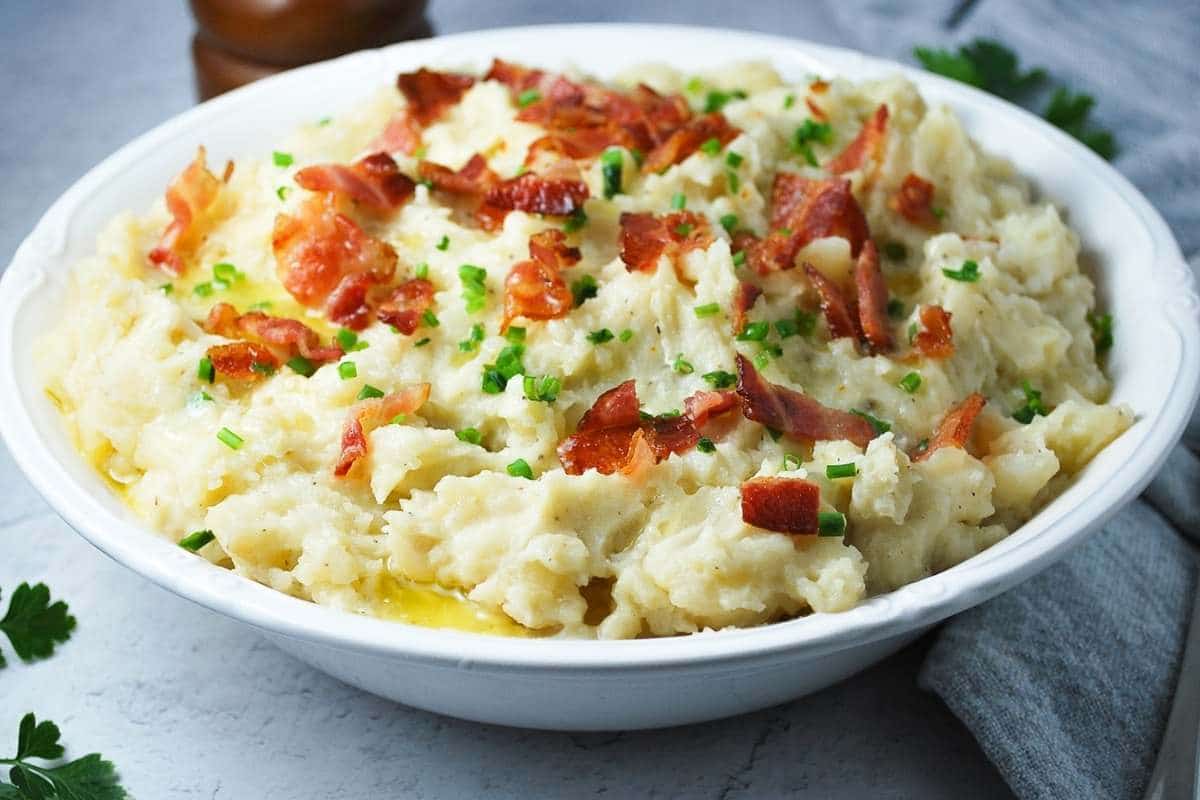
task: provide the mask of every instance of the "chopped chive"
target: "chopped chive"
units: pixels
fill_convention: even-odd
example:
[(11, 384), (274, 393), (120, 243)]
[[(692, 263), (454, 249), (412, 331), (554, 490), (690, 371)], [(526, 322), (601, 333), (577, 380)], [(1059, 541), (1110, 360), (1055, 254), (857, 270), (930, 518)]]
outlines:
[(577, 280), (572, 282), (571, 289), (576, 307), (580, 306), (589, 299), (596, 297), (598, 290), (598, 285), (595, 278), (590, 275), (584, 275)]
[(908, 327), (907, 332), (907, 340), (910, 345), (913, 343), (918, 330), (918, 326), (916, 322), (912, 321)]
[(485, 307), (487, 290), (485, 282), (487, 275), (485, 269), (469, 264), (461, 264), (458, 270), (466, 311), (470, 314), (477, 313)]
[(285, 365), (295, 372), (305, 377), (310, 377), (316, 372), (316, 367), (314, 363), (307, 358), (298, 355), (289, 359)]
[(244, 440), (230, 429), (226, 427), (222, 427), (216, 435), (219, 440), (233, 450), (238, 450), (243, 446)]
[(507, 474), (513, 477), (518, 477), (533, 480), (533, 473), (529, 464), (523, 458), (519, 458), (508, 464), (506, 468)]
[(737, 381), (737, 377), (735, 374), (721, 370), (717, 370), (703, 374), (702, 379), (709, 383), (715, 389), (722, 389), (729, 388), (735, 385)]
[(281, 168), (285, 168), (290, 166), (293, 164), (294, 160), (293, 156), (289, 153), (278, 151), (274, 151), (272, 155), (274, 165)]
[(857, 467), (855, 463), (849, 463), (826, 465), (826, 477), (829, 479), (838, 479), (854, 477), (857, 473)]
[(484, 368), (481, 388), (483, 392), (490, 394), (497, 394), (503, 392), (509, 380), (519, 374), (525, 373), (522, 358), (524, 351), (524, 345), (518, 344), (511, 344), (501, 350), (494, 364), (488, 364)]
[(742, 250), (733, 254), (732, 261), (735, 267), (740, 267), (745, 264), (746, 256), (746, 252)]
[(941, 220), (945, 218), (946, 212), (944, 208), (936, 206), (932, 206), (930, 209), (931, 213), (938, 219)]
[(740, 185), (740, 180), (735, 172), (726, 170), (726, 178), (729, 191), (733, 193), (737, 193)]
[(197, 376), (200, 380), (205, 381), (211, 384), (215, 379), (215, 370), (212, 360), (207, 356), (203, 356), (198, 363)]
[(692, 231), (693, 227), (694, 226), (688, 223), (682, 223), (677, 225), (674, 230), (677, 235), (681, 237), (687, 237)]
[(1028, 380), (1022, 380), (1021, 387), (1025, 397), (1025, 404), (1014, 412), (1013, 418), (1024, 424), (1029, 424), (1035, 416), (1046, 416), (1048, 412), (1042, 400), (1042, 395), (1041, 391), (1034, 389)]
[(258, 310), (269, 310), (274, 304), (270, 301), (264, 301), (266, 300), (256, 302), (247, 307), (251, 311)]
[(698, 441), (696, 447), (701, 452), (708, 453), (712, 453), (716, 451), (716, 447), (713, 441), (707, 437), (701, 437)]
[(737, 340), (742, 341), (762, 341), (766, 339), (770, 331), (770, 326), (767, 322), (759, 321), (748, 323), (745, 327), (742, 332), (737, 335)]
[(686, 208), (687, 200), (685, 194), (681, 192), (677, 192), (672, 196), (671, 203), (671, 208), (677, 210), (682, 210)]
[(754, 355), (753, 360), (756, 367), (761, 370), (766, 368), (770, 363), (770, 354), (766, 351), (760, 351)]
[(683, 358), (683, 354), (679, 353), (673, 363), (672, 368), (675, 372), (682, 374), (690, 374), (694, 372), (694, 368), (692, 364)]
[(686, 91), (690, 93), (698, 93), (702, 91), (704, 87), (703, 81), (698, 76), (692, 76), (687, 82), (685, 86)]
[(482, 324), (476, 323), (471, 328), (468, 338), (459, 342), (458, 347), (461, 352), (471, 352), (477, 349), (479, 345), (485, 338), (485, 332)]
[(719, 221), (722, 226), (731, 236), (739, 223), (739, 219), (737, 215), (731, 213), (722, 216)]
[(584, 227), (587, 222), (588, 218), (583, 208), (578, 206), (566, 220), (563, 226), (563, 231), (567, 233), (573, 233), (578, 231)]
[(843, 535), (846, 527), (846, 518), (842, 513), (834, 511), (835, 512), (818, 512), (818, 534), (821, 536), (839, 536)]
[(536, 89), (529, 89), (522, 92), (518, 95), (517, 102), (518, 106), (523, 108), (541, 100), (541, 93)]
[(159, 290), (165, 295), (172, 295), (174, 288), (172, 283), (168, 282), (163, 284), (159, 286)]
[(429, 266), (427, 262), (422, 262), (417, 264), (414, 270), (414, 276), (419, 279), (423, 280), (428, 279), (429, 270)]
[(335, 335), (335, 339), (339, 347), (345, 352), (353, 352), (360, 351), (367, 348), (370, 344), (360, 340), (356, 332), (346, 328), (340, 328)]
[(801, 459), (796, 455), (789, 453), (785, 453), (783, 459), (783, 470), (788, 471), (793, 471), (799, 469), (802, 465)]
[(795, 103), (796, 98), (794, 94), (789, 94), (784, 97), (783, 108), (785, 109), (789, 109), (793, 107)]
[(385, 397), (385, 393), (379, 389), (369, 384), (364, 384), (355, 398), (358, 400), (362, 400)]
[(615, 336), (609, 328), (602, 328), (588, 334), (586, 339), (594, 345), (599, 345), (611, 341)]
[(450, 242), (448, 235), (443, 235), (435, 246), (438, 250), (442, 251), (446, 251), (448, 249)]
[(910, 394), (915, 393), (922, 384), (922, 378), (920, 374), (916, 372), (909, 372), (898, 382), (898, 386), (904, 391)]
[(716, 302), (712, 302), (710, 303), (694, 306), (694, 313), (697, 318), (705, 318), (713, 316), (720, 313), (720, 305)]
[(215, 539), (214, 531), (205, 529), (194, 531), (183, 538), (178, 542), (178, 546), (195, 553)]
[(356, 363), (352, 361), (344, 361), (338, 364), (338, 374), (342, 380), (349, 380), (357, 377), (357, 370)]
[(729, 151), (726, 155), (725, 162), (728, 167), (735, 169), (739, 167), (744, 162), (744, 157), (740, 154), (734, 151)]
[(618, 336), (619, 341), (624, 342), (628, 342), (634, 337), (634, 333), (631, 329), (625, 328)]
[(212, 295), (214, 291), (214, 288), (211, 282), (203, 282), (195, 285), (193, 289), (194, 294), (201, 297), (208, 297)]
[(962, 282), (974, 282), (978, 281), (980, 276), (979, 265), (974, 260), (965, 260), (959, 270), (954, 270), (943, 268), (942, 273), (947, 277), (954, 280)]
[(907, 259), (907, 249), (904, 244), (897, 242), (889, 242), (884, 245), (883, 250), (886, 257), (891, 260), (896, 261), (901, 261)]
[(203, 390), (199, 390), (188, 398), (187, 404), (186, 404), (189, 409), (195, 409), (201, 407), (203, 403), (209, 403), (214, 402), (213, 397)]
[(437, 316), (431, 311), (433, 310), (426, 309), (422, 314), (421, 318), (424, 325), (428, 327), (440, 327), (440, 322)]
[(425, 159), (428, 151), (428, 145), (421, 144), (413, 151), (413, 156), (418, 159)]
[(903, 317), (905, 313), (905, 306), (901, 301), (895, 298), (893, 298), (888, 301), (886, 308), (887, 315), (895, 319)]
[(525, 327), (511, 326), (505, 334), (506, 340), (514, 344), (519, 344), (525, 342), (526, 332)]
[(851, 413), (864, 419), (872, 425), (877, 435), (881, 435), (891, 430), (891, 424), (868, 413), (857, 409), (849, 409)]
[(429, 337), (423, 337), (415, 342), (413, 346), (416, 347), (421, 347), (425, 346), (429, 344), (431, 340)]
[(290, 192), (290, 188), (286, 186), (279, 186), (276, 190), (277, 198), (281, 201), (286, 201), (287, 196)]
[(803, 156), (808, 165), (815, 167), (820, 166), (811, 147), (812, 142), (828, 145), (832, 143), (833, 135), (831, 126), (827, 123), (819, 123), (808, 117), (794, 132), (792, 140), (792, 152)]
[(1111, 314), (1096, 314), (1090, 311), (1085, 317), (1092, 329), (1092, 333), (1096, 354), (1100, 355), (1110, 350), (1113, 344), (1113, 318)]
[(618, 149), (609, 149), (604, 151), (600, 158), (603, 183), (603, 192), (605, 199), (611, 200), (614, 196), (622, 191), (622, 176), (623, 160), (622, 151)]
[(524, 395), (529, 401), (554, 403), (561, 389), (561, 382), (557, 377), (549, 375), (538, 378), (529, 375), (524, 377), (522, 386)]
[(482, 437), (480, 432), (474, 428), (466, 428), (455, 433), (458, 440), (475, 445), (481, 445)]
[(389, 424), (394, 424), (398, 425), (402, 424), (407, 421), (407, 414), (403, 413), (397, 413), (389, 422)]
[(323, 127), (328, 125), (332, 122), (332, 117), (326, 116), (318, 120), (317, 125)]
[(728, 92), (717, 90), (711, 90), (707, 93), (704, 109), (704, 113), (710, 113), (719, 111), (729, 102), (736, 99), (745, 99), (748, 95), (743, 89), (734, 89)]
[(276, 372), (277, 368), (274, 364), (258, 362), (251, 362), (251, 371), (258, 374), (268, 377), (272, 375)]
[(215, 281), (223, 281), (227, 283), (231, 283), (236, 280), (244, 279), (244, 274), (239, 271), (234, 264), (226, 262), (221, 262), (214, 265), (212, 269)]
[(713, 137), (706, 140), (700, 145), (699, 149), (710, 156), (714, 156), (720, 153), (722, 145), (719, 138)]

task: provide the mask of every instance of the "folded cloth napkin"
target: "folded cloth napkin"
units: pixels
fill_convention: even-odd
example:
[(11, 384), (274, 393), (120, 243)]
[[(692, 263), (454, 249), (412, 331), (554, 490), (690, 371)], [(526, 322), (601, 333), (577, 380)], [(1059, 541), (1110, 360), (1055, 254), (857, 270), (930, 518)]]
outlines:
[(1183, 440), (1145, 492), (1067, 559), (1000, 597), (957, 616), (941, 630), (919, 674), (919, 685), (936, 693), (967, 726), (1020, 799), (1141, 798), (1153, 767), (1175, 689), (1196, 586), (1195, 545), (1200, 543), (1200, 413), (1196, 413)]

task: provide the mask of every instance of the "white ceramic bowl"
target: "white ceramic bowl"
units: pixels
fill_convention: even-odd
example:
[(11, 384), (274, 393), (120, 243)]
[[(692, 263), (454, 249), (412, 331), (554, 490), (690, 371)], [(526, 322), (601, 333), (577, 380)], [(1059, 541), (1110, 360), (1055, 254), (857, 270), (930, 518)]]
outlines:
[[(1051, 126), (1003, 101), (925, 72), (841, 50), (770, 36), (671, 26), (583, 25), (521, 28), (463, 34), (363, 52), (268, 79), (192, 109), (129, 144), (86, 175), (53, 205), (18, 250), (0, 285), (0, 431), (25, 474), (63, 518), (103, 552), (169, 590), (259, 629), (284, 649), (351, 684), (404, 703), (459, 717), (518, 726), (566, 729), (612, 729), (662, 726), (709, 719), (776, 704), (843, 679), (898, 649), (937, 622), (1014, 586), (1063, 556), (1143, 488), (1178, 438), (1195, 402), (1200, 371), (1200, 308), (1191, 274), (1163, 220), (1126, 180), (1089, 151)], [(573, 64), (601, 76), (652, 59), (695, 70), (738, 59), (765, 59), (796, 82), (813, 73), (858, 79), (900, 72), (916, 81), (928, 102), (952, 105), (984, 148), (1011, 157), (1042, 193), (1065, 207), (1097, 276), (1104, 304), (1117, 319), (1116, 343), (1110, 358), (1114, 401), (1130, 404), (1138, 422), (1098, 456), (1063, 494), (1007, 539), (956, 567), (839, 614), (816, 615), (759, 628), (666, 639), (606, 642), (508, 639), (415, 627), (336, 612), (283, 595), (196, 558), (145, 529), (72, 449), (39, 382), (29, 346), (59, 306), (66, 273), (92, 247), (101, 225), (121, 210), (145, 208), (203, 142), (215, 163), (252, 153), (262, 154), (298, 124), (350, 107), (403, 70), (425, 65), (484, 68), (493, 56), (549, 67)]]

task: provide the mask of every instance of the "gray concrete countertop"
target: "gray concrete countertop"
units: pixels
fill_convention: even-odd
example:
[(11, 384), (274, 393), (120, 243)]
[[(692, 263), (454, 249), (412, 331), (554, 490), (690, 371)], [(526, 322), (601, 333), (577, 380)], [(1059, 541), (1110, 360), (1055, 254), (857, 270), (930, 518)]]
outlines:
[[(0, 674), (0, 755), (13, 749), (19, 717), (27, 710), (58, 721), (73, 755), (99, 750), (116, 763), (128, 788), (139, 798), (527, 797), (568, 796), (982, 798), (1012, 796), (971, 737), (936, 698), (916, 689), (915, 676), (925, 649), (921, 643), (841, 685), (785, 706), (724, 721), (656, 732), (586, 735), (523, 731), (462, 722), (399, 706), (348, 687), (288, 657), (247, 628), (172, 596), (106, 559), (69, 530), (34, 492), (4, 451), (0, 456), (0, 589), (43, 579), (72, 606), (80, 627), (55, 658), (31, 665), (13, 661)], [(188, 45), (192, 27), (182, 0), (130, 0), (117, 4), (71, 0), (6, 0), (0, 5), (1, 171), (6, 180), (0, 227), (0, 263), (4, 263), (47, 206), (82, 173), (125, 142), (193, 104)], [(650, 20), (753, 28), (851, 46), (903, 59), (913, 44), (996, 34), (1055, 68), (1087, 70), (1087, 53), (1082, 65), (1036, 41), (1037, 25), (1067, 25), (1069, 10), (1045, 11), (1031, 3), (1013, 19), (987, 3), (926, 2), (905, 4), (905, 15), (835, 2), (807, 3), (801, 16), (789, 2), (666, 4), (613, 0), (603, 5), (569, 1), (490, 4), (434, 0), (430, 16), (441, 33), (533, 21)], [(1170, 218), (1189, 253), (1196, 247), (1196, 209), (1178, 209)], [(1139, 183), (1155, 183), (1152, 167), (1132, 158), (1122, 167)], [(1111, 73), (1099, 71), (1093, 89), (1103, 92)]]

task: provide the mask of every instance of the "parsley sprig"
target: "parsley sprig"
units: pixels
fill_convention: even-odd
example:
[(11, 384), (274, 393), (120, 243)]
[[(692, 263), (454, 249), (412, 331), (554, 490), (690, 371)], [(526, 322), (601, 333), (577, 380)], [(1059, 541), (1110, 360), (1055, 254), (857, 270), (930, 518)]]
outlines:
[(38, 722), (32, 712), (22, 718), (19, 726), (17, 750), (13, 758), (0, 758), (0, 765), (10, 765), (8, 776), (11, 783), (0, 782), (0, 798), (7, 800), (45, 800), (49, 798), (86, 798), (90, 800), (121, 800), (129, 796), (120, 784), (113, 764), (95, 752), (75, 760), (50, 766), (32, 763), (32, 759), (54, 762), (61, 761), (64, 755), (64, 748), (59, 742), (61, 734), (59, 728), (51, 721)]
[[(31, 587), (28, 583), (22, 583), (13, 591), (6, 614), (0, 621), (0, 629), (7, 637), (13, 649), (20, 659), (27, 662), (52, 655), (56, 644), (64, 642), (69, 638), (76, 624), (75, 618), (69, 614), (67, 604), (61, 600), (51, 604), (49, 588), (41, 582)], [(0, 667), (5, 666), (6, 660), (0, 651)]]
[[(1001, 43), (987, 39), (977, 39), (955, 51), (923, 47), (914, 48), (914, 56), (927, 70), (968, 84), (1013, 101), (1022, 99), (1047, 82), (1047, 72), (1039, 67), (1023, 72), (1016, 54)], [(1089, 116), (1096, 99), (1087, 93), (1076, 93), (1060, 85), (1054, 91), (1042, 116), (1049, 122), (1080, 141), (1106, 160), (1112, 160), (1118, 149), (1112, 132), (1089, 124)]]

